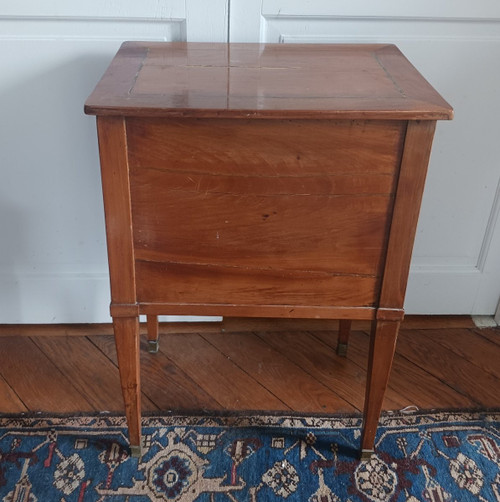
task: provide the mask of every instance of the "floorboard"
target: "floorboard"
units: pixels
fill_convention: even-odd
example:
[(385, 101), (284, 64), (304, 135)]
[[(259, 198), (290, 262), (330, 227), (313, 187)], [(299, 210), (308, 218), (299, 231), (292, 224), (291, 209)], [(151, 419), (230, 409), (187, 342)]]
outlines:
[(215, 399), (223, 408), (239, 410), (255, 409), (259, 410), (269, 408), (282, 410), (289, 409), (287, 405), (266, 388), (260, 384), (256, 377), (250, 375), (224, 354), (215, 348), (214, 345), (198, 334), (184, 334), (182, 335), (166, 335), (160, 338), (160, 350), (174, 360), (176, 365), (192, 378), (204, 391)]
[[(335, 349), (308, 332), (286, 333), (258, 333), (259, 338), (306, 372), (312, 377), (320, 382), (348, 403), (354, 409), (359, 411), (363, 410), (366, 375), (366, 370), (352, 363), (346, 358), (337, 356)], [(325, 336), (336, 343), (336, 334), (328, 331)]]
[(405, 331), (402, 337), (407, 337), (418, 336), (427, 339), (427, 344), (431, 345), (439, 344), (438, 352), (445, 351), (455, 355), (462, 360), (466, 360), (475, 365), (482, 370), (492, 375), (497, 378), (500, 378), (500, 361), (498, 358), (497, 347), (494, 342), (483, 337), (478, 333), (472, 330), (459, 329), (454, 331), (451, 337), (446, 331), (438, 330), (429, 330), (414, 336), (412, 331)]
[[(499, 346), (500, 346), (500, 328), (494, 328), (496, 329), (489, 328), (485, 328), (487, 329), (477, 329), (473, 330), (474, 333), (482, 337)], [(491, 349), (495, 352), (495, 354), (497, 349)]]
[[(459, 408), (475, 406), (477, 404), (465, 396), (457, 392), (444, 382), (412, 361), (404, 357), (398, 344), (389, 381), (389, 385), (384, 402), (384, 410), (395, 410), (410, 407), (425, 409), (434, 408), (438, 399), (442, 408)], [(352, 359), (361, 365), (368, 359), (369, 333), (353, 333), (349, 349)], [(398, 402), (396, 407), (391, 407), (389, 401), (390, 397)], [(405, 336), (401, 331), (401, 337)]]
[(250, 375), (293, 410), (306, 412), (311, 411), (323, 412), (344, 411), (354, 411), (353, 407), (334, 392), (284, 356), (280, 351), (276, 350), (254, 334), (242, 333), (215, 334), (204, 335), (205, 339), (215, 346), (219, 351)]
[[(161, 351), (153, 355), (147, 351), (147, 343), (144, 337), (141, 341), (141, 376), (143, 393), (154, 403), (157, 408), (162, 410), (181, 409), (221, 409), (219, 403), (198, 386), (195, 382), (172, 362), (173, 361)], [(113, 336), (104, 336), (102, 337), (93, 337), (94, 343), (99, 347), (117, 364), (117, 359)], [(160, 342), (164, 341), (162, 336)]]
[[(355, 323), (346, 358), (336, 355), (337, 324), (320, 322), (308, 323), (273, 320), (235, 320), (222, 323), (181, 325), (177, 333), (172, 325), (162, 325), (159, 353), (148, 354), (144, 336), (141, 345), (142, 406), (144, 411), (173, 410), (271, 410), (333, 413), (360, 411), (363, 407), (369, 337), (369, 323)], [(33, 411), (64, 413), (91, 411), (108, 411), (119, 412), (123, 410), (114, 342), (108, 325), (88, 325), (41, 327), (32, 326), (0, 326), (0, 412), (12, 414)], [(499, 408), (500, 401), (500, 328), (477, 329), (469, 318), (450, 316), (444, 318), (414, 317), (406, 320), (401, 329), (389, 385), (384, 403), (384, 410), (396, 410), (411, 407), (422, 409), (476, 408)]]
[(425, 333), (410, 330), (402, 332), (398, 340), (398, 352), (407, 359), (423, 369), (431, 375), (443, 382), (460, 394), (468, 398), (479, 406), (487, 407), (498, 406), (500, 394), (500, 380), (480, 367), (481, 361), (475, 364), (451, 351), (425, 336)]
[(0, 361), (1, 375), (28, 409), (34, 411), (40, 411), (49, 410), (62, 413), (77, 410), (87, 411), (93, 408), (90, 402), (82, 395), (78, 391), (58, 367), (58, 362), (52, 360), (44, 354), (30, 338), (5, 337), (1, 340)]
[(5, 413), (10, 413), (15, 414), (24, 412), (29, 411), (28, 409), (17, 395), (10, 385), (6, 382), (4, 378), (0, 374), (0, 400), (1, 406), (0, 410)]
[[(90, 408), (95, 410), (120, 411), (123, 407), (120, 385), (116, 366), (86, 337), (35, 337), (31, 339), (44, 354), (55, 363), (60, 371), (79, 393), (88, 401)], [(91, 387), (88, 382), (92, 382)]]

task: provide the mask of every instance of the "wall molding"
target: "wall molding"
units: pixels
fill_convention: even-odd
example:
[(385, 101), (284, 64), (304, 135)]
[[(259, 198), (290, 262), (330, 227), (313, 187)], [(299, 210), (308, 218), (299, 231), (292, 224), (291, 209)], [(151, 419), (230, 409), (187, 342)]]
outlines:
[(74, 21), (91, 21), (89, 22), (100, 21), (127, 22), (133, 21), (157, 23), (161, 23), (168, 21), (180, 22), (185, 20), (185, 18), (168, 18), (145, 16), (90, 16), (76, 15), (72, 16), (64, 15), (41, 16), (31, 15), (0, 15), (0, 21), (25, 21), (38, 22), (61, 21), (69, 22)]
[(479, 18), (500, 17), (500, 11), (499, 4), (493, 0), (474, 2), (467, 0), (421, 0), (417, 2), (402, 2), (398, 0), (381, 0), (377, 2), (368, 2), (364, 0), (337, 0), (333, 2), (326, 2), (322, 0), (309, 0), (305, 3), (301, 0), (254, 0), (254, 4), (263, 14), (278, 15), (276, 14), (294, 15), (306, 12), (324, 16), (335, 15), (345, 15), (349, 16), (364, 15), (378, 16), (382, 15), (399, 16), (432, 17), (472, 17)]
[(484, 236), (478, 258), (477, 267), (482, 273), (484, 271), (493, 238), (494, 233), (498, 223), (500, 215), (500, 180), (499, 180), (490, 213)]
[(429, 42), (436, 41), (461, 41), (466, 40), (470, 42), (500, 42), (500, 34), (494, 37), (490, 36), (475, 36), (427, 35), (424, 37), (417, 35), (385, 35), (380, 34), (367, 36), (351, 35), (324, 36), (320, 35), (292, 35), (284, 33), (280, 33), (278, 37), (278, 43), (339, 43), (349, 41), (349, 43), (380, 43), (383, 39), (383, 42), (394, 43), (402, 41), (420, 41), (424, 40)]
[(275, 20), (318, 20), (322, 21), (329, 20), (337, 21), (370, 22), (376, 21), (393, 22), (403, 22), (444, 23), (470, 23), (493, 24), (500, 23), (500, 18), (464, 17), (449, 17), (437, 16), (433, 17), (419, 16), (405, 16), (375, 15), (371, 16), (355, 15), (327, 15), (289, 14), (285, 15), (275, 14), (262, 14), (262, 18), (268, 20), (274, 19)]
[[(500, 18), (455, 18), (433, 17), (381, 16), (351, 16), (331, 15), (327, 16), (309, 15), (273, 15), (261, 15), (262, 26), (261, 27), (262, 39), (266, 40), (268, 33), (273, 32), (272, 39), (278, 38), (279, 43), (336, 43), (344, 41), (366, 43), (382, 39), (387, 42), (404, 41), (461, 41), (466, 40), (472, 42), (500, 42)], [(368, 34), (358, 26), (354, 33), (348, 30), (344, 32), (336, 30), (332, 30), (332, 26), (345, 26), (349, 24), (372, 25), (372, 31)], [(304, 22), (317, 25), (321, 24), (333, 34), (319, 34), (321, 29), (315, 28), (315, 34), (303, 33)], [(423, 23), (425, 27), (425, 32), (421, 32)], [(413, 34), (408, 28), (414, 26)]]
[[(73, 40), (102, 41), (131, 39), (152, 40), (180, 40), (186, 38), (186, 18), (167, 18), (144, 16), (117, 17), (107, 16), (56, 16), (0, 15), (0, 23), (3, 27), (0, 33), (0, 40), (52, 40), (56, 39)], [(87, 29), (92, 24), (92, 30)]]

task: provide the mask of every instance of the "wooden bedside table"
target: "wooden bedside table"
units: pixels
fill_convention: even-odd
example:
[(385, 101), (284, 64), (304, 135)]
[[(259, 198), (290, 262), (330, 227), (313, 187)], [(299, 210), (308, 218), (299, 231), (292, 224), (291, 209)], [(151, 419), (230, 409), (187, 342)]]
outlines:
[(111, 285), (111, 308), (132, 453), (140, 455), (139, 313), (148, 315), (148, 337), (153, 348), (158, 335), (157, 315), (171, 314), (340, 319), (339, 354), (346, 350), (350, 319), (373, 320), (361, 447), (366, 457), (372, 450), (400, 322), (414, 237), (436, 119), (452, 119), (452, 109), (393, 45), (283, 45), (126, 42), (85, 104), (85, 113), (97, 115)]

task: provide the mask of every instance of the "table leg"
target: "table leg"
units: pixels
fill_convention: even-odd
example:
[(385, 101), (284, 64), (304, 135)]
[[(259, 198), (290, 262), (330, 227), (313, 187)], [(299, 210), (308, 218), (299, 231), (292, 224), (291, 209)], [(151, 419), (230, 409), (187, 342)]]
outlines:
[(141, 400), (140, 377), (139, 336), (139, 321), (138, 317), (114, 317), (113, 322), (121, 384), (128, 427), (131, 455), (135, 457), (140, 457), (141, 451)]
[(336, 350), (338, 356), (345, 357), (347, 354), (348, 340), (350, 335), (352, 320), (339, 320), (339, 327), (338, 340)]
[(147, 328), (148, 348), (148, 352), (153, 353), (157, 353), (159, 348), (159, 340), (158, 342), (159, 334), (159, 329), (158, 316), (154, 315), (147, 315)]
[(361, 447), (362, 448), (361, 455), (363, 459), (369, 458), (374, 450), (374, 443), (384, 397), (390, 374), (399, 327), (399, 321), (385, 321), (379, 320), (373, 322), (370, 338), (370, 347), (368, 365), (367, 381), (364, 408), (364, 420)]

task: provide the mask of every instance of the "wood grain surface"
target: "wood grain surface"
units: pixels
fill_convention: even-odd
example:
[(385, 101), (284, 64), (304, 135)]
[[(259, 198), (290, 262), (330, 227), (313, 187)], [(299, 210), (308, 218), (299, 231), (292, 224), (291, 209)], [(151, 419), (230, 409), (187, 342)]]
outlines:
[[(99, 409), (113, 411), (121, 410), (124, 406), (116, 366), (94, 345), (90, 344), (82, 337), (78, 337), (73, 340), (67, 337), (54, 338), (50, 337), (38, 337), (33, 339), (35, 343), (45, 355), (58, 362), (58, 368), (77, 390), (89, 403), (92, 409)], [(91, 388), (87, 385), (90, 380), (95, 384)], [(94, 370), (97, 365), (100, 371)], [(93, 361), (93, 365), (89, 365), (89, 361)]]
[[(386, 245), (392, 198), (388, 195), (363, 195), (341, 196), (304, 194), (270, 195), (259, 195), (252, 193), (238, 193), (236, 189), (212, 193), (202, 190), (180, 190), (175, 188), (167, 174), (144, 170), (132, 178), (134, 224), (135, 258), (139, 260), (179, 262), (241, 267), (312, 271), (376, 276), (381, 273), (382, 256)], [(240, 189), (246, 182), (239, 180)], [(287, 184), (287, 180), (280, 180), (283, 186)]]
[(0, 401), (1, 405), (0, 408), (2, 412), (7, 414), (14, 413), (12, 414), (20, 413), (28, 411), (28, 409), (13, 389), (13, 387), (9, 385), (0, 373)]
[(405, 122), (319, 121), (156, 120), (127, 119), (127, 130), (137, 281), (137, 298), (140, 303), (192, 303), (235, 304), (257, 305), (261, 304), (343, 306), (373, 306), (377, 295), (392, 206), (392, 199), (406, 126)]
[[(410, 332), (401, 336), (398, 342), (398, 347), (401, 354), (416, 364), (425, 369), (433, 368), (434, 374), (443, 381), (449, 382), (450, 386), (476, 403), (481, 406), (486, 406), (486, 403), (498, 403), (491, 406), (498, 406), (500, 398), (500, 378), (482, 368), (481, 360), (472, 362), (468, 359), (461, 359), (460, 365), (457, 365), (457, 354), (446, 348), (437, 351), (429, 347), (436, 347), (436, 342), (431, 344), (423, 343), (422, 336), (416, 336)], [(475, 343), (472, 336), (469, 343)], [(466, 350), (466, 346), (462, 346), (462, 350)]]
[[(309, 333), (272, 333), (260, 332), (256, 335), (264, 342), (300, 367), (311, 376), (318, 380), (357, 410), (362, 409), (364, 400), (366, 376), (366, 372), (359, 366), (354, 365), (344, 358), (337, 355), (335, 350), (322, 342)], [(337, 338), (332, 333), (328, 333), (328, 337), (334, 342)]]
[(132, 304), (136, 301), (131, 209), (130, 196), (130, 187), (126, 141), (125, 121), (119, 117), (97, 117), (97, 123), (101, 169), (101, 174), (105, 213), (108, 260), (110, 275), (111, 302), (117, 303)]
[[(401, 342), (396, 345), (396, 354), (393, 361), (392, 370), (388, 388), (386, 390), (383, 409), (401, 409), (409, 405), (416, 405), (424, 409), (432, 409), (438, 402), (440, 408), (464, 408), (477, 406), (477, 402), (450, 386), (449, 380), (443, 379), (435, 375), (435, 371), (423, 371), (417, 360), (407, 357)], [(368, 360), (369, 338), (367, 331), (352, 331), (350, 338), (347, 359), (358, 366), (364, 367)], [(326, 332), (316, 332), (315, 336), (333, 348), (336, 340)], [(422, 346), (423, 351), (429, 350), (434, 352), (439, 356), (443, 349), (429, 339)], [(443, 329), (449, 338), (453, 338), (454, 328)], [(406, 330), (400, 330), (399, 339), (406, 336)], [(462, 361), (457, 359), (457, 364), (461, 365)], [(418, 335), (422, 335), (424, 330), (420, 330)]]
[[(393, 175), (400, 155), (406, 126), (405, 121), (318, 120), (210, 119), (149, 119), (128, 117), (126, 121), (129, 160), (131, 168), (151, 168), (189, 173), (250, 177), (249, 182), (255, 177), (267, 179), (272, 182), (273, 178), (296, 178), (335, 175)], [(337, 186), (329, 184), (329, 193), (342, 193)], [(359, 184), (353, 188), (358, 193), (363, 189)]]
[[(0, 369), (2, 377), (10, 386), (15, 388), (15, 395), (24, 403), (29, 403), (29, 409), (37, 411), (47, 409), (57, 412), (66, 412), (80, 408), (84, 410), (90, 410), (94, 408), (85, 396), (80, 395), (77, 389), (73, 384), (64, 374), (58, 366), (57, 361), (50, 358), (29, 338), (6, 337), (2, 338), (0, 354)], [(8, 399), (10, 393), (5, 392)]]
[[(217, 409), (221, 407), (217, 402), (203, 391), (198, 385), (181, 370), (162, 352), (151, 354), (146, 350), (145, 340), (142, 341), (140, 354), (141, 360), (141, 383), (143, 391), (142, 409), (146, 411), (178, 409)], [(117, 366), (117, 358), (114, 340), (112, 336), (92, 337), (93, 344), (107, 356)]]
[(172, 356), (178, 366), (196, 382), (199, 387), (212, 396), (217, 396), (218, 403), (225, 409), (263, 409), (271, 403), (274, 408), (281, 409), (291, 409), (282, 399), (278, 398), (253, 375), (241, 370), (241, 366), (214, 347), (213, 343), (196, 334), (188, 335), (164, 337), (160, 340), (161, 351)]
[(254, 306), (256, 316), (260, 305), (284, 305), (293, 307), (305, 305), (328, 307), (332, 305), (339, 307), (363, 306), (367, 307), (374, 306), (377, 295), (379, 281), (372, 276), (339, 275), (322, 272), (294, 270), (290, 271), (273, 269), (167, 262), (158, 263), (154, 262), (137, 261), (137, 296), (140, 302), (180, 304), (189, 303), (192, 307), (193, 313), (196, 313), (196, 305), (241, 305)]
[(386, 257), (383, 283), (380, 295), (379, 307), (386, 308), (403, 308), (414, 242), (427, 170), (436, 123), (435, 121), (423, 121), (421, 122), (409, 122), (405, 142), (392, 218), (391, 228)]
[[(497, 366), (500, 355), (500, 329), (476, 329), (468, 318), (414, 317), (401, 327), (391, 375), (383, 406), (384, 410), (398, 410), (409, 406), (427, 409), (498, 407), (500, 383)], [(36, 332), (36, 326), (31, 326), (29, 336), (2, 335), (0, 357), (0, 413), (17, 413), (25, 411), (67, 412), (111, 410), (100, 399), (90, 403), (87, 396), (94, 394), (103, 398), (118, 389), (118, 374), (113, 336), (100, 335), (91, 327), (79, 327), (79, 334), (60, 336), (58, 326), (52, 326), (52, 335), (47, 326), (40, 326), (40, 337)], [(171, 326), (160, 325), (160, 352), (154, 355), (145, 351), (145, 335), (142, 340), (141, 357), (143, 384), (142, 411), (212, 409), (245, 410), (253, 409), (290, 410), (284, 403), (285, 395), (273, 394), (261, 384), (253, 373), (247, 373), (216, 348), (210, 339), (211, 331), (205, 330), (202, 337), (193, 331), (194, 325), (179, 326), (191, 336), (171, 333)], [(268, 376), (260, 376), (261, 380), (272, 380), (276, 369), (266, 366), (267, 346), (294, 363), (286, 368), (298, 378), (305, 372), (322, 384), (331, 393), (346, 400), (359, 411), (362, 407), (369, 341), (368, 333), (356, 329), (351, 333), (346, 359), (336, 356), (337, 327), (306, 331), (303, 323), (295, 321), (287, 330), (284, 324), (250, 319), (232, 326), (255, 329), (238, 335), (252, 339), (256, 336), (262, 341), (253, 357), (259, 370)], [(64, 354), (79, 352), (94, 374), (93, 378), (82, 379), (81, 385), (73, 387), (65, 375)], [(307, 409), (307, 396), (303, 395), (304, 403), (297, 399), (295, 411)], [(37, 343), (43, 341), (52, 349), (44, 353)], [(276, 383), (274, 390), (280, 392), (286, 388), (288, 380), (283, 380), (281, 391)], [(121, 402), (116, 411), (124, 411)], [(265, 331), (274, 327), (281, 331)], [(226, 335), (229, 344), (232, 335)], [(206, 353), (205, 361), (199, 357)], [(197, 350), (198, 355), (188, 353)]]
[(295, 44), (230, 44), (125, 42), (85, 106), (86, 113), (104, 115), (224, 117), (323, 117), (355, 118), (448, 119), (452, 117), (452, 109), (407, 60), (395, 46), (382, 44), (362, 45), (336, 44), (307, 45)]
[(280, 351), (273, 348), (260, 338), (253, 336), (248, 336), (235, 333), (226, 335), (222, 334), (203, 335), (205, 338), (227, 357), (246, 372), (252, 375), (257, 381), (283, 400), (293, 410), (298, 406), (305, 407), (304, 411), (326, 412), (335, 410), (350, 411), (354, 410), (353, 406), (308, 373), (291, 361)]

